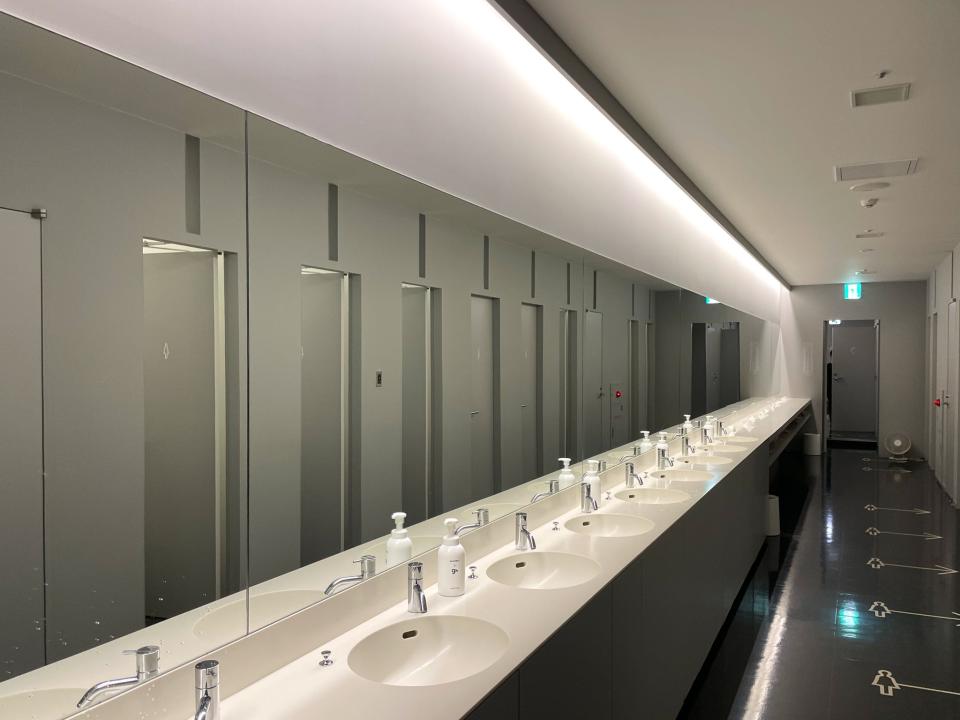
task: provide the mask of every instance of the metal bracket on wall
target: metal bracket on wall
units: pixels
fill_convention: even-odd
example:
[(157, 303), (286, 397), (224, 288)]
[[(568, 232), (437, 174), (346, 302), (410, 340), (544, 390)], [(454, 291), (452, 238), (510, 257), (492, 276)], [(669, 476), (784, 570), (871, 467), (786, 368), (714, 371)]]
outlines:
[(40, 220), (47, 218), (47, 213), (46, 209), (42, 208), (33, 208), (29, 211), (32, 218)]

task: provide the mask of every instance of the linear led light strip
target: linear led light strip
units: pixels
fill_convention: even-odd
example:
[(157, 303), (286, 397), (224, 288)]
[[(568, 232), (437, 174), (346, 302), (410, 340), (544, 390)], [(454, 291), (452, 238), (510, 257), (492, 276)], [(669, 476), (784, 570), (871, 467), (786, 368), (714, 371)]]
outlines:
[(782, 283), (661, 168), (618, 126), (605, 114), (487, 0), (457, 0), (453, 2), (440, 1), (437, 6), (451, 14), (501, 56), (532, 90), (574, 122), (584, 133), (607, 148), (634, 175), (666, 205), (671, 208), (702, 235), (709, 238), (762, 281), (772, 286), (782, 287)]

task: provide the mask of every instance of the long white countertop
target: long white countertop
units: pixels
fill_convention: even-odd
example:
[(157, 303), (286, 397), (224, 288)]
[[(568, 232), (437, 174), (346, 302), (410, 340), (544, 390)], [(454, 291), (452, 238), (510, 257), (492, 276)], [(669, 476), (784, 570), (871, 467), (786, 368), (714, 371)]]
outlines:
[[(708, 481), (673, 481), (673, 487), (689, 494), (690, 499), (674, 504), (640, 505), (615, 499), (602, 501), (598, 514), (612, 513), (639, 516), (653, 522), (653, 528), (644, 534), (622, 538), (586, 536), (564, 529), (564, 522), (579, 514), (579, 489), (574, 487), (560, 493), (566, 496), (560, 515), (545, 516), (535, 512), (540, 503), (528, 508), (538, 551), (568, 552), (590, 558), (601, 567), (596, 575), (582, 584), (562, 589), (521, 589), (494, 582), (484, 572), (497, 560), (518, 553), (511, 542), (481, 557), (467, 557), (467, 564), (478, 566), (479, 579), (468, 581), (465, 596), (447, 599), (438, 595), (436, 584), (426, 588), (430, 616), (460, 616), (485, 620), (502, 629), (510, 637), (504, 654), (483, 671), (455, 682), (417, 687), (393, 686), (367, 680), (351, 670), (347, 660), (350, 651), (367, 636), (394, 623), (408, 623), (427, 616), (409, 614), (405, 599), (227, 698), (222, 705), (223, 720), (293, 720), (328, 711), (340, 718), (403, 717), (401, 710), (416, 701), (416, 718), (446, 720), (465, 715), (583, 606), (724, 478), (759, 446), (765, 444), (810, 403), (807, 399), (770, 398), (747, 402), (725, 418), (727, 427), (740, 428), (740, 434), (757, 437), (752, 443), (740, 443), (746, 452), (728, 455), (733, 462), (708, 469)], [(604, 477), (604, 494), (622, 489), (622, 473), (613, 468)], [(335, 663), (327, 668), (319, 666), (321, 650), (330, 650)], [(637, 470), (651, 470), (649, 455), (637, 460)], [(559, 521), (559, 530), (553, 531), (553, 520)], [(757, 414), (766, 408), (767, 415), (757, 418)], [(750, 415), (756, 420), (744, 426)]]

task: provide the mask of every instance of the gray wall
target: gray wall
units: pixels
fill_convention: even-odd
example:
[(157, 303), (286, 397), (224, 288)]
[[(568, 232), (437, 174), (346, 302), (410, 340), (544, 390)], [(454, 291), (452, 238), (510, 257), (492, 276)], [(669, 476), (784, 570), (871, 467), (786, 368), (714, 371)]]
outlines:
[[(308, 265), (354, 273), (363, 281), (359, 309), (360, 342), (359, 399), (355, 407), (360, 419), (359, 507), (360, 536), (365, 540), (382, 535), (392, 527), (389, 514), (401, 508), (402, 406), (402, 282), (425, 285), (441, 290), (441, 409), (443, 430), (440, 489), (444, 508), (456, 507), (474, 500), (460, 475), (469, 452), (470, 295), (475, 294), (500, 299), (500, 447), (503, 488), (522, 482), (521, 407), (515, 399), (521, 396), (521, 305), (525, 302), (543, 305), (543, 467), (555, 468), (559, 442), (558, 393), (560, 358), (551, 349), (559, 347), (559, 309), (579, 306), (581, 267), (573, 259), (571, 306), (566, 305), (566, 259), (537, 251), (535, 297), (531, 295), (530, 249), (494, 237), (490, 238), (489, 288), (483, 285), (483, 231), (427, 215), (425, 277), (419, 275), (419, 208), (339, 187), (337, 213), (338, 259), (330, 260), (328, 236), (327, 178), (301, 174), (258, 160), (256, 119), (252, 119), (250, 148), (251, 392), (251, 579), (256, 582), (300, 566), (300, 320), (299, 267)], [(375, 387), (375, 371), (383, 371), (383, 387)]]
[(926, 284), (922, 282), (864, 283), (862, 300), (844, 301), (840, 285), (800, 286), (785, 294), (782, 325), (783, 339), (783, 356), (786, 366), (785, 392), (790, 395), (812, 397), (818, 432), (822, 432), (823, 357), (823, 323), (829, 319), (876, 319), (880, 320), (879, 405), (880, 443), (892, 431), (906, 432), (913, 439), (915, 456), (927, 453), (924, 422), (924, 357)]
[(145, 237), (197, 244), (240, 253), (244, 243), (244, 181), (242, 156), (201, 140), (200, 188), (203, 236), (186, 233), (184, 133), (0, 74), (0, 152), (6, 171), (0, 175), (0, 205), (16, 208), (45, 207), (50, 215), (43, 223), (43, 308), (46, 501), (47, 659), (63, 657), (142, 626), (144, 618), (144, 514), (143, 302), (141, 240)]

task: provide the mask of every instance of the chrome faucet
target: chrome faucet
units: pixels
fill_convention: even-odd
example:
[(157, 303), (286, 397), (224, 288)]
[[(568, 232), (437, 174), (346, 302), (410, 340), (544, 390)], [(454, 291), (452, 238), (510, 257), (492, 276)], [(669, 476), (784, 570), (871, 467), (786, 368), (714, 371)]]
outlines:
[(643, 487), (646, 476), (645, 472), (638, 475), (635, 471), (634, 463), (628, 461), (625, 465), (625, 484), (626, 488)]
[(102, 681), (89, 688), (80, 699), (77, 704), (78, 709), (86, 707), (102, 694), (113, 692), (136, 685), (155, 676), (159, 673), (159, 663), (160, 647), (155, 645), (142, 646), (134, 651), (125, 651), (124, 654), (134, 654), (136, 658), (136, 675), (127, 677)]
[(408, 563), (408, 612), (422, 614), (427, 612), (427, 601), (425, 593), (423, 589), (423, 567), (421, 562), (415, 561)]
[(556, 494), (559, 490), (559, 478), (550, 478), (548, 486), (548, 490), (535, 494), (530, 502), (532, 504), (546, 497)]
[(353, 584), (373, 577), (376, 573), (376, 558), (372, 555), (363, 555), (360, 559), (352, 562), (360, 565), (360, 573), (356, 575), (339, 577), (330, 582), (324, 592), (325, 597), (331, 595), (339, 586), (347, 584)]
[(666, 446), (662, 447), (658, 446), (657, 453), (657, 470), (663, 470), (674, 466), (674, 461), (668, 455), (669, 450)]
[(206, 660), (195, 665), (195, 691), (196, 707), (195, 720), (220, 720), (219, 676), (219, 662), (215, 660)]
[(716, 433), (718, 437), (722, 437), (728, 435), (726, 430), (723, 425), (723, 421), (720, 419), (716, 419)]
[(474, 509), (473, 513), (476, 519), (474, 523), (460, 525), (454, 529), (454, 534), (459, 535), (468, 530), (482, 527), (489, 524), (489, 512), (487, 508), (481, 508)]
[(581, 511), (584, 513), (591, 513), (598, 509), (598, 504), (591, 494), (591, 483), (589, 481), (581, 483)]
[(681, 448), (681, 457), (688, 457), (696, 452), (695, 448), (690, 444), (689, 436), (687, 434), (683, 434), (680, 438)]
[(516, 521), (515, 534), (515, 546), (517, 550), (523, 551), (536, 549), (536, 544), (534, 536), (527, 528), (527, 512), (517, 512), (515, 516)]

